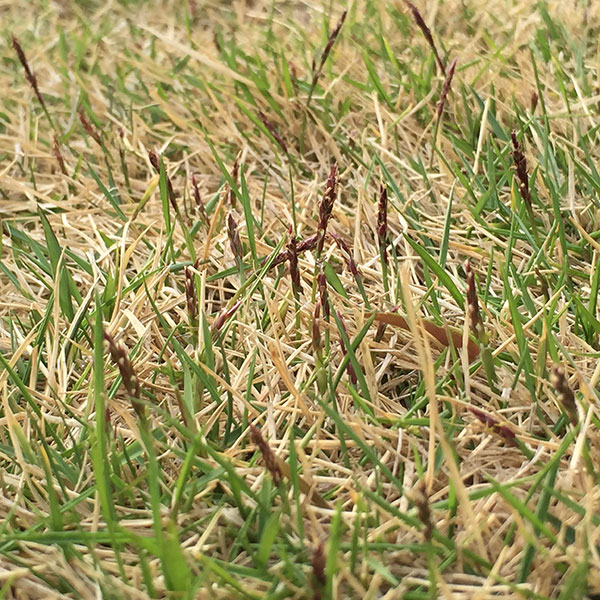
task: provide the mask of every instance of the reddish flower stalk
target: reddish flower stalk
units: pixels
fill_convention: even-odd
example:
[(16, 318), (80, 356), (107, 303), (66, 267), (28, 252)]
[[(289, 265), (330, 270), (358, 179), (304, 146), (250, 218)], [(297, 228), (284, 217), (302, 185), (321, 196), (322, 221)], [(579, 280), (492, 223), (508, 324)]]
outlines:
[[(239, 163), (237, 157), (234, 162), (233, 168), (231, 174), (231, 178), (236, 186), (238, 181), (239, 167)], [(235, 204), (236, 197), (232, 186), (230, 184), (228, 192), (228, 198), (230, 206), (233, 207)]]
[(314, 350), (318, 355), (321, 353), (322, 347), (320, 327), (320, 310), (321, 304), (317, 302), (314, 309), (312, 325), (311, 332), (312, 345)]
[(410, 10), (417, 25), (421, 30), (426, 40), (430, 46), (434, 55), (436, 61), (441, 71), (445, 75), (446, 73), (445, 66), (440, 57), (438, 52), (431, 32), (424, 20), (420, 12), (416, 6), (408, 0), (403, 0)]
[(323, 588), (325, 587), (327, 582), (325, 573), (326, 563), (326, 559), (324, 549), (324, 543), (321, 541), (316, 547), (313, 552), (312, 561), (312, 570), (313, 600), (321, 600)]
[(273, 124), (266, 116), (262, 111), (259, 111), (258, 114), (261, 121), (276, 141), (283, 151), (284, 153), (288, 153), (287, 147), (284, 140), (279, 134), (277, 130)]
[(360, 275), (357, 264), (353, 257), (352, 253), (349, 247), (345, 241), (341, 237), (334, 233), (330, 232), (329, 234), (343, 253), (347, 267), (350, 272), (355, 278), (360, 277)]
[(316, 248), (318, 258), (322, 254), (327, 230), (328, 222), (331, 216), (336, 196), (336, 191), (338, 167), (335, 162), (328, 178), (325, 192), (319, 207), (319, 220), (317, 230), (317, 241)]
[(549, 301), (550, 297), (549, 289), (547, 280), (540, 270), (536, 265), (534, 271), (539, 281), (542, 293), (547, 303)]
[[(302, 240), (297, 243), (297, 248), (298, 254), (305, 252), (305, 251), (314, 249), (316, 246), (318, 236), (315, 234), (303, 240)], [(271, 264), (271, 268), (273, 268), (288, 261), (289, 259), (289, 254), (288, 250), (284, 250), (277, 255)], [(262, 263), (263, 265), (268, 260), (267, 256)]]
[(531, 101), (530, 99), (531, 108), (530, 108), (532, 115), (535, 111), (538, 103), (538, 95), (536, 91), (531, 92)]
[(563, 368), (562, 366), (554, 366), (551, 372), (551, 382), (556, 391), (558, 400), (564, 409), (573, 425), (577, 425), (578, 419), (577, 408), (574, 394), (570, 387)]
[[(348, 362), (346, 369), (350, 380), (353, 385), (356, 385), (357, 381), (357, 377), (351, 362)], [(347, 330), (342, 316), (338, 310), (337, 315), (342, 329), (348, 338)], [(340, 345), (342, 353), (345, 356), (347, 352), (343, 337), (340, 336)]]
[(499, 420), (481, 410), (474, 407), (468, 407), (469, 411), (476, 416), (476, 418), (486, 426), (499, 435), (511, 446), (517, 446), (515, 441), (516, 435), (507, 425), (501, 424)]
[[(105, 427), (107, 435), (108, 436), (112, 435), (111, 434), (111, 414), (110, 410), (108, 406), (106, 406), (105, 409)], [(115, 431), (116, 429), (116, 424), (115, 426)], [(116, 434), (114, 437), (116, 438)]]
[(209, 221), (205, 206), (202, 200), (198, 186), (194, 174), (191, 179), (193, 188), (194, 198), (196, 206), (203, 218), (206, 223), (210, 222)]
[(105, 331), (104, 336), (110, 356), (117, 366), (121, 376), (123, 385), (131, 400), (133, 408), (141, 419), (146, 419), (146, 414), (145, 408), (141, 400), (141, 391), (138, 379), (128, 354), (128, 350), (123, 343), (117, 342), (111, 334)]
[(485, 342), (485, 332), (483, 323), (479, 309), (479, 304), (474, 276), (469, 260), (467, 260), (464, 266), (467, 283), (467, 308), (470, 326), (471, 331), (480, 342)]
[(227, 232), (232, 252), (239, 263), (241, 263), (243, 258), (243, 253), (242, 246), (236, 222), (234, 217), (232, 213), (229, 213), (227, 223)]
[(102, 140), (100, 135), (87, 118), (81, 109), (79, 112), (79, 119), (82, 125), (84, 130), (99, 146), (103, 146)]
[(529, 210), (531, 210), (532, 206), (526, 160), (516, 136), (514, 129), (511, 133), (511, 138), (513, 147), (512, 156), (516, 171), (517, 178), (519, 182), (519, 188), (521, 195)]
[(261, 453), (267, 469), (271, 474), (275, 485), (278, 485), (282, 478), (282, 474), (276, 458), (270, 447), (264, 439), (261, 432), (258, 428), (251, 424), (250, 427), (250, 431), (252, 440)]
[(381, 257), (385, 265), (388, 265), (387, 246), (388, 226), (387, 222), (388, 202), (387, 188), (381, 184), (380, 189), (378, 207), (377, 230), (377, 235), (379, 243)]
[(328, 39), (328, 43), (322, 53), (321, 56), (318, 68), (316, 68), (316, 63), (314, 59), (312, 64), (313, 76), (310, 89), (308, 103), (312, 97), (312, 94), (321, 75), (326, 61), (339, 34), (347, 15), (347, 11), (344, 11), (341, 16), (335, 28), (331, 33)]
[(374, 337), (374, 341), (380, 343), (383, 338), (384, 337), (387, 326), (385, 323), (380, 322), (377, 327), (376, 332)]
[(427, 542), (431, 541), (433, 533), (433, 525), (431, 517), (431, 511), (425, 482), (421, 481), (412, 491), (413, 500), (417, 509), (419, 519), (424, 526), (424, 537)]
[(68, 174), (65, 163), (64, 159), (61, 153), (57, 135), (54, 133), (53, 144), (53, 152), (58, 163), (60, 169), (63, 175), (68, 176)]
[(17, 38), (12, 34), (12, 45), (25, 72), (26, 79), (32, 88), (37, 98), (45, 112), (47, 113), (47, 109), (43, 98), (39, 89), (36, 76), (32, 71), (22, 48)]
[(298, 259), (298, 250), (296, 237), (290, 227), (289, 240), (287, 247), (291, 281), (294, 295), (297, 296), (301, 293), (301, 283)]
[[(179, 212), (174, 191), (171, 180), (167, 173), (165, 168), (165, 174), (166, 178), (167, 186), (168, 197), (171, 205), (176, 214), (180, 213)], [(148, 156), (151, 164), (157, 173), (160, 174), (160, 160), (158, 155), (154, 151), (149, 151)]]
[(328, 297), (327, 284), (327, 280), (324, 272), (322, 268), (318, 275), (317, 280), (317, 285), (319, 293), (320, 301), (323, 310), (323, 314), (326, 319), (329, 319), (330, 313), (330, 307)]
[(451, 88), (451, 85), (454, 74), (455, 69), (457, 62), (456, 57), (452, 62), (450, 66), (444, 82), (437, 107), (437, 114), (438, 120), (442, 115), (447, 96)]
[[(380, 342), (384, 337), (387, 326), (386, 322), (379, 322), (374, 339), (376, 342)], [(397, 312), (401, 305), (394, 305), (389, 312), (393, 313)]]
[(191, 325), (196, 325), (198, 318), (198, 303), (194, 281), (194, 276), (192, 270), (186, 266), (185, 269), (185, 286), (186, 304), (189, 318)]
[(231, 308), (225, 310), (219, 315), (215, 319), (213, 323), (213, 330), (217, 331), (221, 329), (225, 323), (237, 310), (241, 304), (241, 300), (235, 303)]

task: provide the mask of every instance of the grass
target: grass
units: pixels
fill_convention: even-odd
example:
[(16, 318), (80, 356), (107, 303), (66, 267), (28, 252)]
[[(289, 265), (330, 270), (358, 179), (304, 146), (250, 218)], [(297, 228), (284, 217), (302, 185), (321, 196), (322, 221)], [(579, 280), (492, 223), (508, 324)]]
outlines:
[(532, 598), (592, 598), (600, 594), (599, 527), (600, 194), (596, 42), (600, 13), (595, 3), (469, 2), (419, 3), (365, 0), (347, 2), (161, 2), (64, 3), (43, 0), (7, 4), (3, 10), (0, 74), (5, 91), (0, 101), (0, 230), (0, 598)]

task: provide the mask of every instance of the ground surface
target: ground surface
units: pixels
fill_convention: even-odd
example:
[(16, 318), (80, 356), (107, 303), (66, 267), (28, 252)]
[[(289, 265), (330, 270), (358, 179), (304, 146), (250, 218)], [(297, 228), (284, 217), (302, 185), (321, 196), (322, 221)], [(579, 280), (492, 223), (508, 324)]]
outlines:
[[(600, 592), (598, 381), (600, 217), (598, 43), (600, 15), (597, 3), (452, 0), (418, 3), (447, 73), (458, 60), (444, 106), (437, 110), (445, 79), (414, 11), (402, 1), (298, 2), (123, 2), (5, 2), (1, 3), (0, 210), (2, 237), (0, 272), (0, 587), (5, 598), (580, 598)], [(298, 266), (289, 260), (290, 226), (298, 236)], [(320, 253), (315, 236), (331, 207), (332, 211)], [(387, 229), (383, 221), (380, 185), (388, 191)], [(339, 170), (334, 194), (327, 182), (335, 162)]]

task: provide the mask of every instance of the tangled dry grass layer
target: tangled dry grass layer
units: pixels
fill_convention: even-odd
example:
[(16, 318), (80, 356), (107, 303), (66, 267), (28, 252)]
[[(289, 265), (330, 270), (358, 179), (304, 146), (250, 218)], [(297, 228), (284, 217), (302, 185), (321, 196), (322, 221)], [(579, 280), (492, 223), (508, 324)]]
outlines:
[[(7, 598), (291, 597), (296, 598), (565, 598), (600, 593), (598, 535), (599, 230), (597, 5), (582, 3), (581, 9), (530, 2), (437, 2), (417, 7), (445, 66), (457, 60), (453, 80), (445, 79), (409, 3), (360, 0), (351, 3), (243, 2), (4, 3), (1, 76), (5, 91), (0, 112), (1, 321), (0, 578)], [(336, 193), (327, 198), (334, 162), (338, 165)]]

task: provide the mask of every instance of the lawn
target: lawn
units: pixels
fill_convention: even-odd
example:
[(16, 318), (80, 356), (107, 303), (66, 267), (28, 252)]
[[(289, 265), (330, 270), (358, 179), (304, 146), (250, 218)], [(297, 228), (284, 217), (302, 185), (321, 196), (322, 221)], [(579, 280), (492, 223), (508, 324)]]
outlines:
[(598, 50), (600, 7), (590, 1), (362, 0), (96, 1), (18, 0), (2, 3), (0, 50), (0, 445), (0, 598), (213, 599), (579, 599), (600, 597), (600, 264), (600, 90)]

